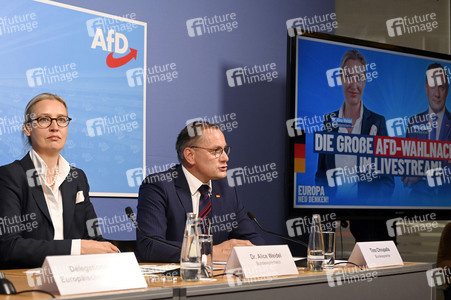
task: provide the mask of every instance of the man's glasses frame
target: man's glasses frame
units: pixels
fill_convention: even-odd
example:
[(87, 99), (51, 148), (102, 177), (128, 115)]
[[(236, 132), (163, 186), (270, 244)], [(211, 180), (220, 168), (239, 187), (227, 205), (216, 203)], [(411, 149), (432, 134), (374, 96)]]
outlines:
[(209, 151), (216, 157), (214, 158), (219, 158), (224, 152), (228, 155), (229, 155), (231, 148), (231, 146), (225, 146), (224, 148), (220, 147), (219, 147), (215, 149), (208, 148), (196, 146), (188, 146), (189, 148), (198, 149), (203, 149)]

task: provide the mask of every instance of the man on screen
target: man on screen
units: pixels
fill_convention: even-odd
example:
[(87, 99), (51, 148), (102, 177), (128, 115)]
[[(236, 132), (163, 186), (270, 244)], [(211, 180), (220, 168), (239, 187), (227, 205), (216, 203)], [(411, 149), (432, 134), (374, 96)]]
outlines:
[[(426, 93), (428, 99), (429, 105), (427, 110), (410, 118), (406, 135), (406, 138), (434, 140), (447, 141), (451, 141), (451, 114), (445, 106), (449, 89), (449, 84), (446, 70), (440, 63), (433, 63), (427, 67), (425, 87)], [(425, 177), (402, 177), (401, 179), (406, 187), (412, 188), (412, 192), (421, 194), (434, 192), (428, 185)], [(449, 168), (449, 162), (444, 162), (443, 167)]]
[[(204, 218), (204, 223), (210, 222), (213, 241), (214, 261), (226, 261), (234, 246), (247, 246), (264, 243), (263, 239), (255, 232), (254, 223), (247, 217), (243, 204), (239, 201), (235, 188), (230, 187), (225, 179), (230, 149), (226, 142), (223, 134), (217, 125), (204, 122), (194, 122), (186, 126), (179, 134), (176, 144), (177, 155), (181, 164), (165, 172), (149, 175), (143, 182), (139, 190), (138, 207), (138, 224), (143, 232), (159, 240), (163, 240), (174, 245), (181, 246), (183, 237), (187, 213), (194, 212), (198, 214), (199, 218)], [(150, 240), (137, 232), (137, 255), (141, 261), (156, 262), (180, 262), (180, 250), (170, 246)], [(209, 189), (210, 200), (204, 197)]]

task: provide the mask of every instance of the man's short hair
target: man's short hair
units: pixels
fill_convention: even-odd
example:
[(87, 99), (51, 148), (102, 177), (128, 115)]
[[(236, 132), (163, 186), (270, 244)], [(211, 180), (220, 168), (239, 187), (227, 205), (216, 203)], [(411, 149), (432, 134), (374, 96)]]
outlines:
[(196, 141), (200, 139), (203, 131), (208, 130), (218, 130), (220, 129), (218, 125), (212, 123), (200, 121), (196, 121), (189, 124), (184, 128), (182, 130), (179, 134), (177, 138), (176, 145), (176, 150), (178, 159), (181, 164), (184, 159), (184, 150), (186, 147), (194, 145)]

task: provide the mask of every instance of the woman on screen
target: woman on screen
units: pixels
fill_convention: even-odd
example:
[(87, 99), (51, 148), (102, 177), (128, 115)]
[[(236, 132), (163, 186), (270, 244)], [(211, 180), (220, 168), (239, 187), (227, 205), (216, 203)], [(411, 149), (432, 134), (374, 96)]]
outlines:
[[(350, 203), (359, 203), (363, 205), (377, 201), (385, 201), (390, 199), (394, 189), (394, 180), (393, 176), (377, 174), (374, 164), (362, 164), (358, 155), (324, 154), (319, 153), (318, 166), (315, 178), (316, 185), (323, 186), (327, 192), (332, 198), (339, 199), (343, 204)], [(367, 79), (366, 71), (368, 67), (365, 57), (354, 48), (345, 53), (341, 60), (340, 71), (340, 79), (343, 87), (344, 101), (339, 110), (325, 116), (324, 123), (324, 128), (331, 132), (347, 134), (387, 136), (386, 122), (384, 117), (371, 111), (364, 106), (362, 98)], [(386, 220), (351, 220), (350, 230), (357, 242), (366, 241), (389, 240), (386, 225)]]
[(21, 159), (0, 168), (0, 268), (20, 268), (41, 266), (46, 256), (53, 255), (69, 255), (119, 252), (117, 248), (109, 242), (97, 241), (102, 239), (98, 227), (97, 217), (89, 197), (89, 187), (85, 173), (81, 170), (71, 166), (60, 154), (66, 142), (70, 119), (68, 115), (66, 102), (59, 96), (47, 93), (36, 95), (27, 105), (24, 114), (23, 131), (32, 149)]
[[(332, 132), (348, 134), (376, 135), (387, 136), (386, 122), (384, 117), (371, 111), (364, 106), (362, 98), (367, 79), (366, 73), (368, 66), (365, 57), (355, 49), (351, 49), (343, 55), (340, 66), (340, 80), (343, 88), (344, 102), (339, 110), (325, 116), (323, 127)], [(317, 173), (315, 179), (317, 185), (324, 186), (329, 192), (332, 197), (343, 199), (357, 199), (365, 200), (391, 196), (394, 186), (393, 176), (377, 175), (374, 164), (363, 164), (357, 155), (329, 154), (319, 154)], [(340, 176), (340, 182), (336, 181), (336, 176)]]

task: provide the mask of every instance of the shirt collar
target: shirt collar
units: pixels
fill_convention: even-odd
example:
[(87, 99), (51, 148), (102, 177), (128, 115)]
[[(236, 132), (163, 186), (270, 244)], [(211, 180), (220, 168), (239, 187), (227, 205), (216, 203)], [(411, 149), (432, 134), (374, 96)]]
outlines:
[(428, 112), (428, 116), (429, 118), (432, 114), (433, 112), (437, 117), (437, 121), (440, 120), (442, 120), (444, 115), (445, 110), (445, 106), (440, 112), (436, 113), (434, 113), (429, 105)]
[[(339, 116), (337, 117), (341, 118), (344, 118), (344, 111), (345, 101), (342, 106), (341, 105), (339, 112)], [(356, 121), (356, 123), (362, 119), (363, 113), (363, 101), (361, 101), (360, 110), (359, 120), (358, 118)]]
[[(31, 149), (29, 153), (31, 159), (39, 175), (42, 176), (44, 182), (47, 183), (46, 177), (48, 168), (47, 164), (44, 161), (34, 150), (35, 149)], [(68, 175), (70, 171), (70, 166), (68, 162), (60, 155), (59, 154), (58, 161), (58, 176), (55, 182), (55, 187), (59, 187)]]
[(211, 180), (208, 181), (208, 183), (204, 183), (192, 174), (182, 165), (182, 169), (187, 180), (190, 190), (190, 192), (192, 196), (197, 192), (200, 187), (201, 186), (205, 184), (209, 186), (211, 192)]

